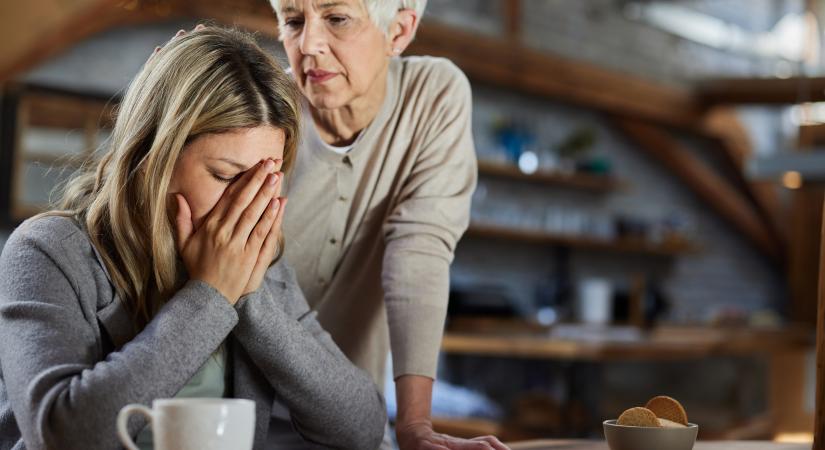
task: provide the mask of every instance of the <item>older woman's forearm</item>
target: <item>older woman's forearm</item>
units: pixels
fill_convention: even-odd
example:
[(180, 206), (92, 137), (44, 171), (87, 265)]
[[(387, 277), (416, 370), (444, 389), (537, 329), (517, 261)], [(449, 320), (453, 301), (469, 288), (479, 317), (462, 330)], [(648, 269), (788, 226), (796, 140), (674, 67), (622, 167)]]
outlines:
[(431, 402), (434, 380), (428, 377), (412, 375), (404, 375), (395, 380), (397, 404), (398, 404), (397, 429), (402, 429), (405, 425), (425, 422), (431, 424)]

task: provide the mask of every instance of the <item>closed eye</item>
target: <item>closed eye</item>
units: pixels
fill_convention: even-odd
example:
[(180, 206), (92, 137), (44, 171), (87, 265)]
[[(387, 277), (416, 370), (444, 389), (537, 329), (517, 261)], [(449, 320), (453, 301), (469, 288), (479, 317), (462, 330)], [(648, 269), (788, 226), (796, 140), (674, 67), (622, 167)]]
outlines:
[(231, 183), (237, 179), (240, 175), (240, 174), (233, 177), (229, 177), (229, 178), (221, 176), (213, 172), (210, 172), (211, 176), (218, 181), (224, 183), (228, 184)]

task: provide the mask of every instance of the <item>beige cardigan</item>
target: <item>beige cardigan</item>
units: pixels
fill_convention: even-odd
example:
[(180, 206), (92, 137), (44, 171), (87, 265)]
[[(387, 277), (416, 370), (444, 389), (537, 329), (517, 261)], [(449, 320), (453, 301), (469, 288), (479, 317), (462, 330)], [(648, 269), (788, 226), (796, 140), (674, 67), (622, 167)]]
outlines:
[(376, 118), (361, 133), (346, 156), (324, 148), (309, 114), (305, 112), (303, 140), (288, 190), (290, 204), (285, 217), (286, 256), (293, 265), (310, 306), (319, 312), (318, 319), (346, 355), (358, 366), (370, 372), (382, 387), (387, 353), (391, 345), (395, 377), (411, 373), (434, 378), (448, 300), (450, 267), (457, 242), (468, 226), (471, 197), (477, 178), (477, 167), (471, 131), (471, 94), (469, 82), (460, 70), (447, 59), (428, 57), (393, 58), (388, 71), (387, 95)]

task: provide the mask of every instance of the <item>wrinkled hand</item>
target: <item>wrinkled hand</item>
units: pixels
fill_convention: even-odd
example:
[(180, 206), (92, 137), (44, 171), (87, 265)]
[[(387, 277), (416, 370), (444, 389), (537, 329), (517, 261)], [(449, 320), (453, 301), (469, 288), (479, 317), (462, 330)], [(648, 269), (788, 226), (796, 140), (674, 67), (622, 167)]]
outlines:
[(477, 437), (472, 439), (464, 439), (434, 432), (432, 426), (429, 422), (419, 422), (411, 424), (397, 426), (396, 433), (400, 450), (510, 450), (507, 446), (502, 443), (496, 438), (492, 436)]
[(273, 232), (282, 215), (281, 199), (277, 198), (280, 182), (283, 177), (276, 173), (276, 163), (270, 159), (249, 170), (240, 178), (226, 189), (219, 201), (204, 219), (198, 229), (194, 230), (191, 212), (187, 200), (180, 194), (175, 194), (177, 209), (175, 220), (176, 244), (180, 255), (191, 279), (199, 279), (211, 285), (225, 296), (233, 306), (249, 287), (253, 277), (262, 279), (261, 266), (268, 265), (267, 255), (274, 254), (280, 228)]

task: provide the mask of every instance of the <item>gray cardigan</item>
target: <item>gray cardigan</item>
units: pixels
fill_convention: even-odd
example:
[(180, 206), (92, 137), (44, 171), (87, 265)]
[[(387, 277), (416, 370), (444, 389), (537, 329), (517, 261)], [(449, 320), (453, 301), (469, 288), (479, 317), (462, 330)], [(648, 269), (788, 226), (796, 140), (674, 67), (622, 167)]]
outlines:
[[(234, 307), (215, 289), (203, 281), (189, 280), (141, 332), (134, 333), (129, 317), (85, 231), (72, 218), (47, 217), (26, 221), (12, 233), (0, 257), (0, 449), (120, 449), (115, 430), (116, 413), (128, 403), (152, 404), (152, 399), (174, 397), (222, 342), (228, 343), (231, 397), (256, 401), (255, 450), (264, 447), (273, 409), (288, 409), (294, 428), (308, 441), (328, 448), (376, 449), (382, 440), (386, 419), (384, 400), (370, 377), (350, 363), (315, 319), (297, 285), (293, 271), (282, 261), (269, 269), (261, 289), (240, 299)], [(129, 424), (133, 437), (147, 422), (135, 416)]]

